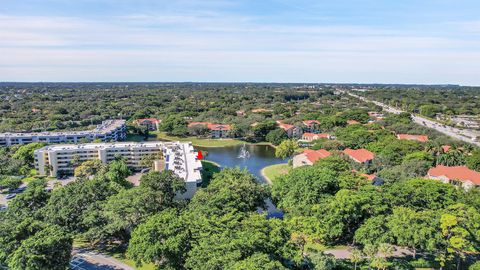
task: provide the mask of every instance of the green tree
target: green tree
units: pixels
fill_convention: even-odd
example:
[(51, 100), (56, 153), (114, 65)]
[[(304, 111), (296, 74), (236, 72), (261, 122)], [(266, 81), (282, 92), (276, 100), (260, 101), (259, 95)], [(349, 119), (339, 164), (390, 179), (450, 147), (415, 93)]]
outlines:
[(84, 178), (88, 178), (93, 176), (102, 171), (106, 170), (106, 165), (102, 163), (103, 162), (97, 159), (93, 159), (95, 160), (89, 160), (84, 162), (79, 166), (74, 169), (74, 176)]
[(279, 144), (276, 148), (275, 155), (277, 158), (281, 158), (283, 159), (291, 157), (295, 152), (295, 151), (298, 147), (298, 145), (296, 141), (292, 140), (285, 140)]
[(282, 265), (279, 261), (272, 260), (268, 254), (260, 253), (254, 253), (253, 255), (234, 264), (232, 269), (235, 270), (284, 270), (289, 269)]
[(23, 241), (17, 250), (10, 256), (8, 263), (9, 268), (15, 270), (39, 270), (43, 269), (62, 270), (67, 268), (70, 262), (73, 238), (60, 227), (53, 225), (54, 226), (49, 226)]
[(418, 249), (423, 250), (434, 251), (437, 247), (441, 237), (439, 229), (438, 219), (432, 211), (428, 211), (416, 212), (411, 209), (403, 207), (393, 209), (393, 214), (388, 219), (387, 225), (390, 230), (390, 232), (395, 239), (396, 244), (408, 247), (413, 250), (413, 257), (416, 258), (416, 252)]
[(31, 144), (26, 144), (19, 147), (12, 156), (13, 158), (21, 160), (27, 164), (33, 164), (34, 158), (34, 151), (41, 148), (46, 145), (43, 143), (29, 143)]
[(0, 181), (0, 188), (6, 188), (10, 190), (13, 190), (17, 188), (22, 184), (22, 180), (20, 177), (10, 176), (1, 176)]
[(441, 217), (440, 221), (440, 225), (442, 233), (446, 242), (446, 260), (451, 256), (456, 258), (457, 269), (461, 269), (462, 262), (468, 252), (477, 252), (479, 251), (477, 242), (480, 236), (480, 214), (474, 208), (461, 204), (456, 204), (449, 207)]
[(480, 150), (476, 150), (470, 155), (466, 157), (466, 164), (468, 167), (469, 168), (476, 171), (480, 171)]
[(287, 139), (288, 139), (287, 133), (282, 129), (277, 129), (270, 131), (266, 136), (266, 140), (271, 143), (275, 145), (278, 145), (283, 141)]
[(139, 265), (152, 262), (163, 269), (183, 269), (187, 253), (190, 248), (190, 236), (187, 221), (183, 219), (175, 209), (167, 209), (149, 218), (146, 222), (142, 224), (133, 231), (131, 240), (130, 240), (127, 252), (127, 256), (135, 261)]
[(312, 208), (312, 206), (321, 202), (327, 199), (338, 191), (338, 183), (336, 180), (336, 172), (320, 166), (303, 166), (292, 170), (286, 175), (277, 178), (272, 185), (272, 198), (277, 202), (277, 206), (288, 212), (304, 212)]
[(357, 248), (355, 248), (351, 251), (350, 256), (350, 260), (353, 264), (354, 262), (354, 270), (358, 269), (357, 268), (357, 265), (362, 262), (364, 258), (363, 259), (363, 254), (361, 250)]
[(185, 119), (179, 115), (170, 115), (161, 121), (160, 129), (168, 133), (169, 134), (177, 136), (182, 136), (186, 135), (188, 131), (186, 127), (187, 123)]

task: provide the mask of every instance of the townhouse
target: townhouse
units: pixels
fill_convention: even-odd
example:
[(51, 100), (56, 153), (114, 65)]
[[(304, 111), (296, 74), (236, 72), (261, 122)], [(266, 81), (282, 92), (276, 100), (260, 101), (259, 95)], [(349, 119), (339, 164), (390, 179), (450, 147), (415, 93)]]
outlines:
[(159, 130), (160, 125), (161, 121), (155, 118), (146, 118), (142, 119), (138, 119), (133, 122), (138, 126), (143, 126), (147, 128), (148, 130), (153, 131)]
[(305, 149), (303, 153), (298, 155), (294, 156), (293, 161), (293, 168), (309, 165), (313, 165), (317, 160), (325, 158), (330, 156), (331, 154), (330, 152), (324, 149), (317, 150)]
[(370, 164), (374, 158), (375, 157), (374, 153), (371, 152), (365, 149), (352, 149), (348, 148), (344, 150), (343, 153), (347, 155), (349, 158), (358, 163)]
[(444, 183), (449, 183), (463, 188), (466, 190), (476, 187), (480, 186), (480, 173), (470, 169), (465, 166), (449, 166), (437, 165), (439, 166), (430, 169), (427, 173), (428, 178), (442, 181)]
[(226, 138), (230, 137), (230, 132), (232, 128), (231, 125), (223, 124), (216, 124), (208, 122), (192, 122), (188, 124), (188, 129), (192, 130), (196, 128), (204, 128), (208, 130), (209, 132), (209, 136), (213, 138)]
[(292, 125), (283, 123), (280, 121), (276, 121), (279, 128), (283, 129), (288, 134), (286, 135), (290, 138), (301, 138), (303, 132), (302, 128)]

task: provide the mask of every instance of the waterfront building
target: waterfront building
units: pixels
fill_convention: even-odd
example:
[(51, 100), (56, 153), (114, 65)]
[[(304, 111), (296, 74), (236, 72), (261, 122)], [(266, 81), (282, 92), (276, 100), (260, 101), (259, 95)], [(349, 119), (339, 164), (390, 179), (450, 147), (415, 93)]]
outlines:
[(64, 175), (73, 174), (75, 166), (89, 160), (97, 159), (106, 164), (118, 158), (123, 158), (130, 169), (138, 171), (144, 168), (140, 162), (144, 157), (152, 155), (159, 156), (163, 156), (163, 162), (155, 162), (155, 169), (159, 171), (166, 170), (171, 170), (185, 181), (187, 190), (182, 196), (186, 198), (191, 198), (202, 181), (201, 174), (202, 165), (191, 143), (187, 142), (118, 142), (114, 143), (98, 143), (76, 144), (50, 145), (34, 151), (34, 160), (36, 170), (39, 175), (48, 175), (53, 177)]

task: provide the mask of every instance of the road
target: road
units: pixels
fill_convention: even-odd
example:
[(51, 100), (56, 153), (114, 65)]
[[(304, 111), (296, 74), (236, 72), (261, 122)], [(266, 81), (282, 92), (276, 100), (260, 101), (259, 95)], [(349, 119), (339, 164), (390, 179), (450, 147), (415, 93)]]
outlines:
[(107, 255), (96, 252), (88, 249), (78, 248), (74, 248), (72, 255), (72, 259), (70, 265), (71, 269), (76, 270), (133, 270), (135, 269), (114, 258)]
[[(480, 132), (475, 130), (461, 129), (449, 126), (444, 125), (439, 123), (420, 116), (416, 114), (411, 114), (413, 121), (418, 124), (426, 127), (434, 129), (441, 133), (459, 140), (479, 146), (480, 146), (480, 142), (472, 140), (480, 136)], [(368, 99), (364, 97), (356, 95), (352, 93), (344, 91), (343, 93), (345, 93), (351, 96), (359, 99), (366, 102), (371, 102), (381, 107), (388, 112), (398, 114), (406, 111), (397, 109), (380, 102)]]

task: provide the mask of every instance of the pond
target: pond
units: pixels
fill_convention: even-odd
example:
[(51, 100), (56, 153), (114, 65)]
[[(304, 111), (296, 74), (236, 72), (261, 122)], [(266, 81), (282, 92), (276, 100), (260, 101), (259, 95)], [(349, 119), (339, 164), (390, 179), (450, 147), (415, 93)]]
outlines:
[[(242, 145), (223, 147), (207, 148), (197, 147), (196, 149), (201, 150), (208, 153), (204, 159), (210, 161), (212, 161), (218, 164), (222, 167), (238, 167), (247, 169), (251, 173), (262, 183), (267, 183), (265, 178), (262, 176), (261, 171), (264, 167), (287, 162), (287, 160), (280, 159), (275, 157), (275, 149), (269, 145), (261, 145), (245, 144), (247, 145)], [(283, 212), (276, 208), (270, 200), (266, 201), (268, 207), (267, 211), (269, 217), (283, 217)]]

